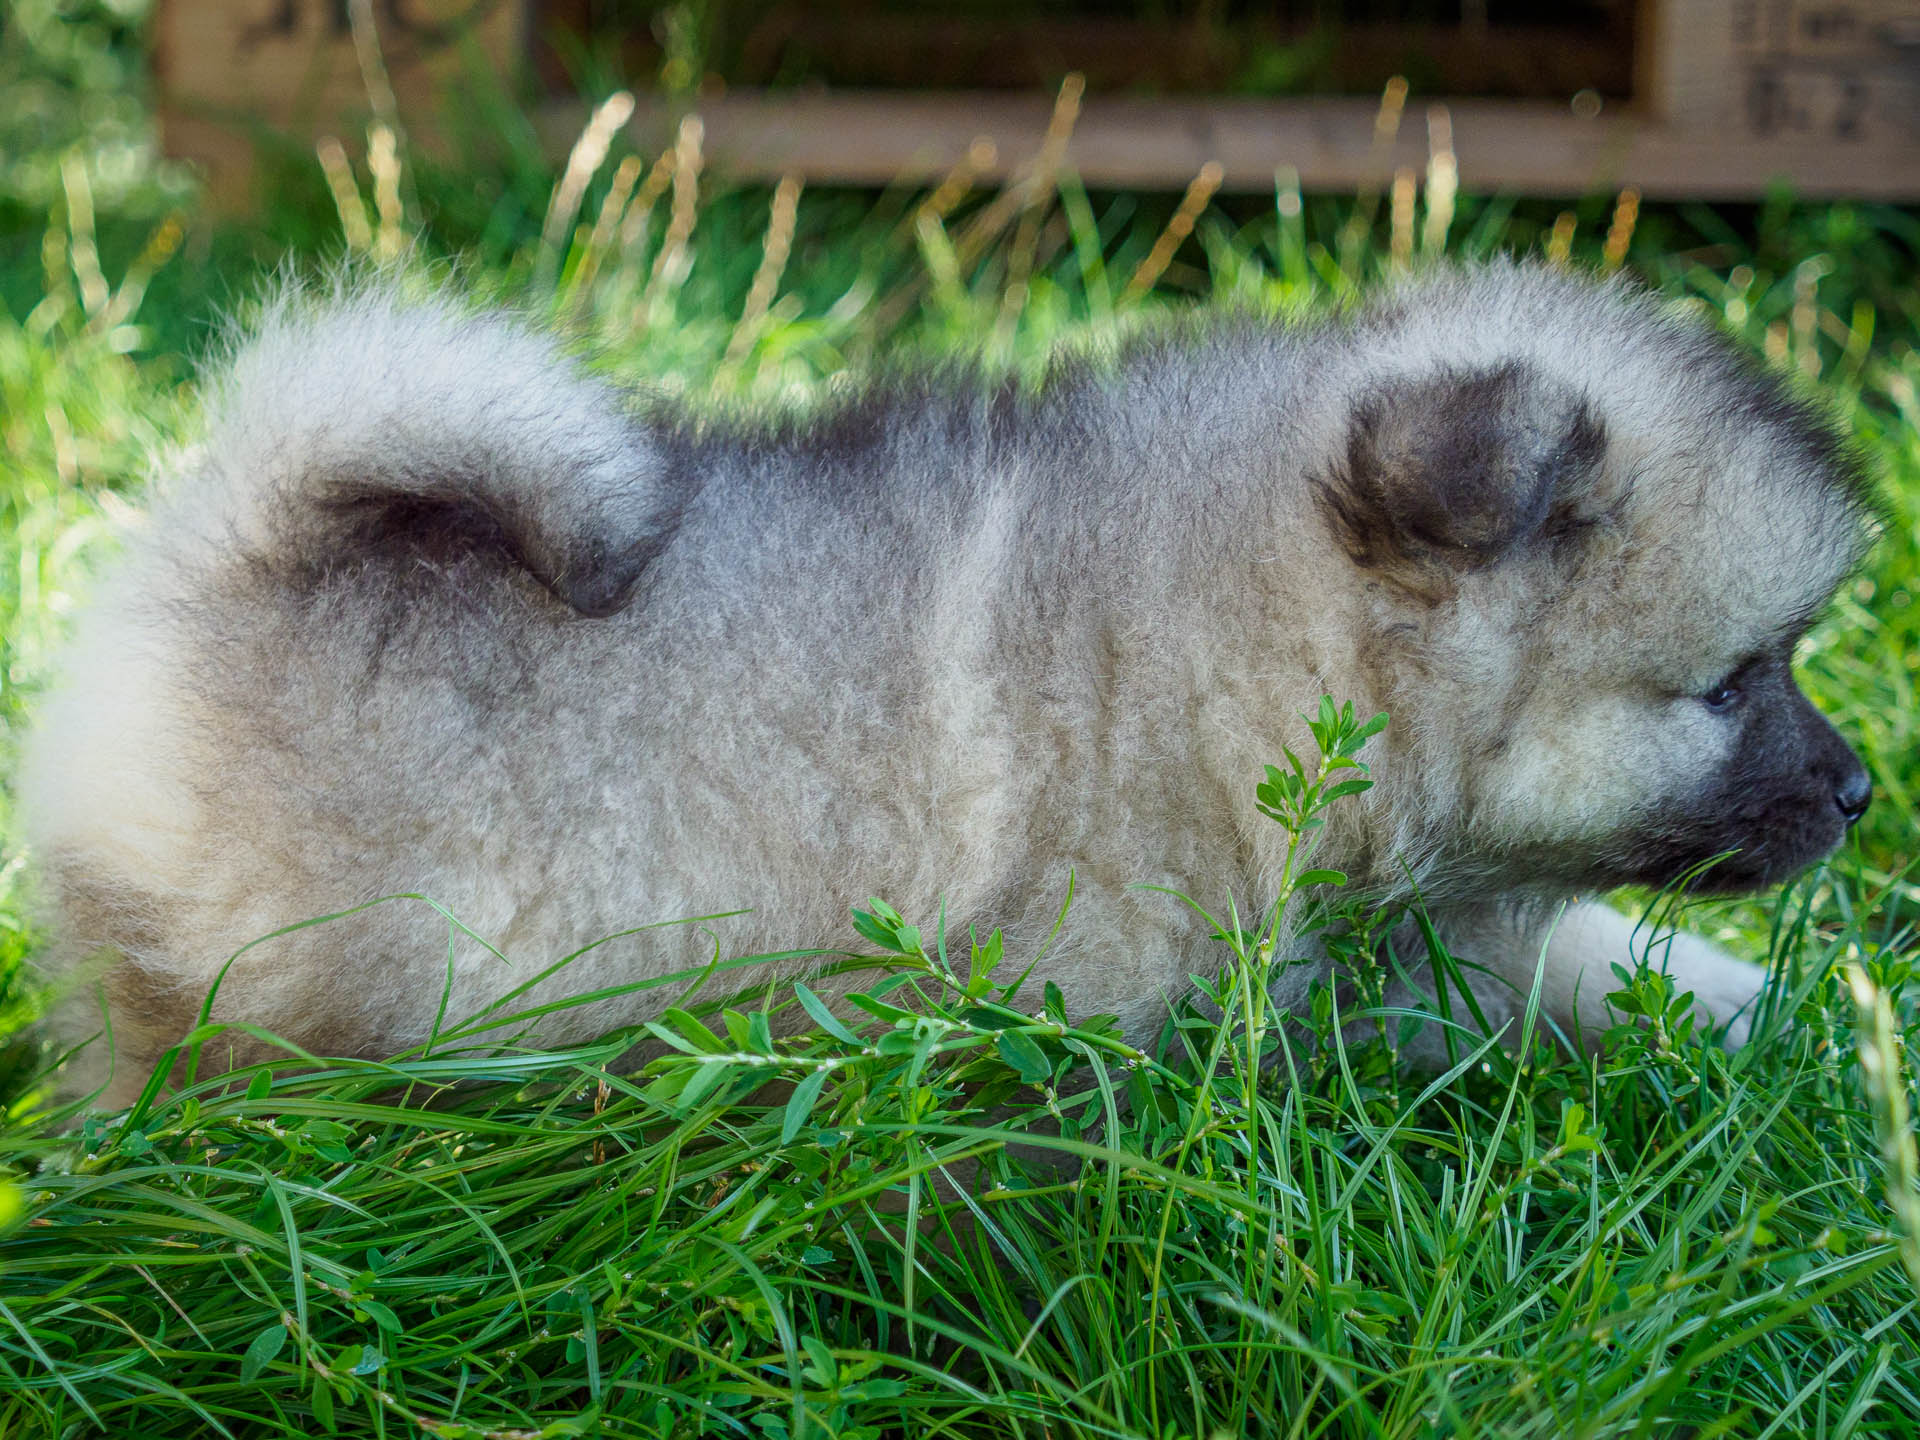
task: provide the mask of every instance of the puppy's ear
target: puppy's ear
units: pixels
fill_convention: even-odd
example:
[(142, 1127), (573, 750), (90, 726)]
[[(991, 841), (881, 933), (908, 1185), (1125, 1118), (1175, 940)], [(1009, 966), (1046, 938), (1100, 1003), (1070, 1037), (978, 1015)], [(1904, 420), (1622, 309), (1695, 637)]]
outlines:
[(1399, 574), (1410, 583), (1497, 563), (1571, 514), (1605, 451), (1604, 430), (1579, 396), (1516, 363), (1499, 367), (1393, 381), (1366, 396), (1352, 413), (1344, 462), (1321, 488), (1336, 535), (1357, 564)]

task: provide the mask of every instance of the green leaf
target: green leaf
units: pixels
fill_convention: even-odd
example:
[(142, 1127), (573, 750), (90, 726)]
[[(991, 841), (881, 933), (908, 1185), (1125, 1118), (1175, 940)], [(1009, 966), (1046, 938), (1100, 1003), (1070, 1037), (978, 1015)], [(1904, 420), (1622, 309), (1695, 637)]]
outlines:
[(654, 1022), (644, 1022), (643, 1027), (657, 1039), (679, 1053), (691, 1055), (706, 1053), (703, 1047), (697, 1047), (689, 1043), (661, 1024)]
[(843, 1401), (873, 1400), (895, 1398), (908, 1392), (906, 1383), (897, 1379), (878, 1377), (859, 1382), (840, 1391), (840, 1396)]
[(1028, 1035), (1015, 1031), (1004, 1031), (996, 1037), (996, 1046), (1001, 1057), (1018, 1072), (1023, 1082), (1031, 1085), (1045, 1081), (1051, 1075), (1051, 1067), (1039, 1045)]
[(316, 1373), (311, 1390), (311, 1403), (315, 1416), (322, 1428), (329, 1434), (337, 1433), (337, 1429), (332, 1388), (329, 1382)]
[(865, 993), (851, 993), (846, 998), (852, 1004), (878, 1018), (897, 1024), (903, 1022), (910, 1024), (920, 1018), (912, 1012), (888, 1005)]
[(853, 926), (860, 935), (881, 948), (894, 953), (902, 953), (900, 945), (891, 928), (882, 924), (872, 914), (855, 909), (851, 912)]
[(750, 1049), (759, 1054), (772, 1054), (775, 1050), (770, 1028), (769, 1018), (765, 1010), (756, 1010), (749, 1016), (748, 1025)]
[(815, 1335), (808, 1334), (801, 1337), (801, 1344), (808, 1356), (814, 1382), (823, 1387), (830, 1385), (836, 1378), (838, 1368), (827, 1344)]
[(902, 955), (921, 954), (921, 938), (918, 928), (906, 924), (900, 914), (877, 898), (871, 898), (868, 903), (874, 908), (871, 913), (855, 909), (851, 912), (853, 925), (860, 934), (883, 949)]
[(846, 1044), (860, 1047), (864, 1042), (840, 1020), (835, 1017), (823, 1001), (804, 984), (796, 981), (793, 986), (794, 992), (804, 1010), (823, 1031)]
[(1030, 1016), (1009, 1010), (999, 1010), (982, 1007), (970, 1007), (960, 1012), (959, 1019), (975, 1031), (996, 1031), (1031, 1024)]
[(791, 1144), (815, 1107), (830, 1072), (824, 1066), (813, 1070), (797, 1084), (785, 1109), (780, 1142), (782, 1146)]
[(1317, 869), (1304, 872), (1296, 881), (1296, 886), (1319, 884), (1342, 886), (1347, 883), (1348, 876), (1340, 871), (1328, 869)]
[(990, 990), (992, 976), (1003, 959), (1003, 937), (1000, 929), (995, 929), (983, 946), (975, 937), (972, 947), (970, 975), (966, 990), (967, 998), (978, 999)]
[(690, 1044), (705, 1053), (723, 1053), (727, 1048), (708, 1026), (684, 1009), (674, 1007), (666, 1010), (660, 1018), (677, 1032)]
[(364, 1311), (380, 1330), (399, 1335), (403, 1328), (400, 1319), (392, 1309), (383, 1303), (372, 1299), (362, 1299), (356, 1303), (358, 1309)]
[(1639, 996), (1633, 989), (1611, 992), (1605, 996), (1607, 1003), (1614, 1009), (1624, 1015), (1644, 1015), (1648, 1013)]
[(250, 1079), (244, 1097), (250, 1101), (259, 1101), (267, 1098), (271, 1090), (271, 1073), (264, 1069), (256, 1072)]
[(715, 1062), (697, 1064), (692, 1067), (694, 1072), (679, 1093), (678, 1100), (683, 1109), (690, 1110), (698, 1106), (700, 1102), (726, 1079), (732, 1068), (726, 1064)]
[(285, 1345), (288, 1335), (287, 1326), (279, 1320), (275, 1320), (260, 1331), (247, 1346), (242, 1358), (239, 1377), (244, 1385), (252, 1383), (271, 1362), (278, 1357)]

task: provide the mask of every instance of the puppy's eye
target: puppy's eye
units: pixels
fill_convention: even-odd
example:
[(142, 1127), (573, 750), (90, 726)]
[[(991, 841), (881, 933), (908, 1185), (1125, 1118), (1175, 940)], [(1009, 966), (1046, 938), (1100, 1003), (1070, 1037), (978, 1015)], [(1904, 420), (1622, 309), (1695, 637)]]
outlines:
[(1734, 708), (1742, 697), (1742, 691), (1735, 678), (1730, 676), (1699, 697), (1701, 701), (1710, 711), (1718, 713), (1729, 711)]

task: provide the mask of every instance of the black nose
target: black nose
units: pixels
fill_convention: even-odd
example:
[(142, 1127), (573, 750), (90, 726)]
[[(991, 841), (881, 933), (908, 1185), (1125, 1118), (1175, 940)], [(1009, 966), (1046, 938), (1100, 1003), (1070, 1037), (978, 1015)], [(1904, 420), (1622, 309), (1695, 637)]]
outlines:
[(1834, 793), (1835, 802), (1849, 825), (1858, 821), (1869, 807), (1872, 796), (1872, 786), (1870, 778), (1864, 768), (1855, 768), (1840, 781)]

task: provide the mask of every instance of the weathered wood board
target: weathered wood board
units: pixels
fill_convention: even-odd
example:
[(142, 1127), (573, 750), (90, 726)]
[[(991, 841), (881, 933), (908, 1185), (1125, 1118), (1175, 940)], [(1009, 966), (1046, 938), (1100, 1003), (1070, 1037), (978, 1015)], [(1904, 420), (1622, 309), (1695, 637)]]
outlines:
[[(1630, 185), (1649, 198), (1753, 199), (1781, 180), (1803, 196), (1920, 199), (1920, 142), (1889, 135), (1846, 145), (1801, 135), (1762, 138), (1650, 119), (1626, 108), (1583, 116), (1570, 107), (1538, 102), (1473, 100), (1448, 103), (1460, 187), (1472, 193), (1578, 194)], [(1173, 100), (1087, 97), (1082, 103), (1064, 162), (1093, 187), (1179, 189), (1209, 160), (1223, 166), (1222, 189), (1245, 192), (1271, 189), (1277, 169), (1291, 167), (1306, 190), (1346, 190), (1383, 183), (1398, 167), (1424, 168), (1430, 151), (1423, 104), (1411, 99), (1396, 139), (1385, 148), (1374, 144), (1375, 102), (1355, 99), (1261, 100)], [(704, 124), (707, 155), (722, 173), (761, 179), (795, 172), (821, 181), (874, 185), (912, 174), (935, 176), (956, 163), (978, 136), (994, 141), (996, 158), (981, 174), (992, 179), (1016, 173), (1038, 154), (1051, 108), (1046, 98), (883, 92), (804, 96), (732, 92), (694, 105)], [(658, 103), (642, 107), (632, 122), (638, 144), (655, 149), (666, 145), (676, 114)], [(585, 121), (584, 106), (556, 106), (540, 119), (547, 141), (560, 153)]]
[[(1920, 0), (1645, 0), (1638, 16), (1633, 102), (1601, 102), (1589, 91), (1569, 102), (1462, 100), (1448, 102), (1460, 182), (1467, 190), (1563, 195), (1630, 185), (1650, 197), (1753, 198), (1780, 181), (1804, 195), (1920, 200)], [(156, 23), (164, 137), (170, 150), (208, 165), (217, 200), (244, 198), (254, 135), (270, 126), (305, 144), (323, 132), (357, 140), (377, 103), (348, 12), (370, 15), (400, 115), (416, 138), (430, 133), (436, 97), (476, 55), (508, 78), (524, 63), (537, 0), (161, 0)], [(1441, 97), (1413, 96), (1395, 142), (1376, 145), (1370, 99), (1135, 98), (1088, 94), (1064, 159), (1091, 186), (1180, 188), (1209, 160), (1222, 165), (1226, 189), (1263, 190), (1288, 166), (1308, 190), (1377, 185), (1399, 167), (1427, 162), (1423, 106)], [(1050, 99), (996, 91), (733, 91), (692, 101), (705, 123), (708, 153), (723, 172), (754, 179), (796, 172), (818, 181), (868, 184), (945, 171), (985, 135), (998, 151), (987, 178), (1015, 173), (1035, 156), (1047, 131)], [(663, 146), (684, 105), (643, 100), (632, 126), (639, 144)], [(585, 119), (585, 106), (556, 102), (538, 117), (551, 149), (562, 157)]]
[(1642, 18), (1636, 97), (1646, 112), (1672, 124), (1751, 142), (1830, 146), (1835, 154), (1855, 149), (1914, 144), (1920, 135), (1920, 0), (1652, 0)]

